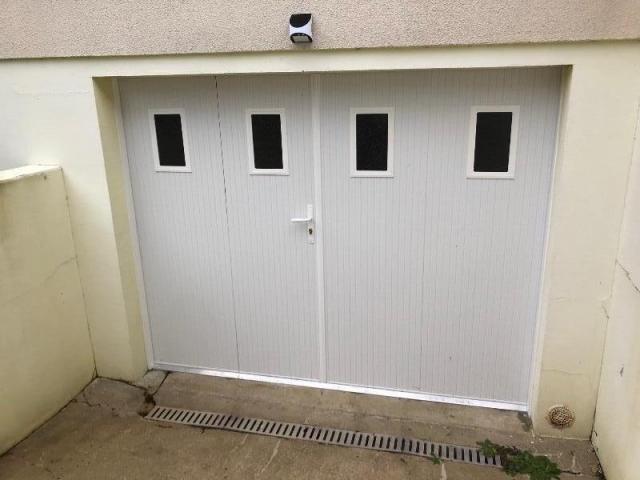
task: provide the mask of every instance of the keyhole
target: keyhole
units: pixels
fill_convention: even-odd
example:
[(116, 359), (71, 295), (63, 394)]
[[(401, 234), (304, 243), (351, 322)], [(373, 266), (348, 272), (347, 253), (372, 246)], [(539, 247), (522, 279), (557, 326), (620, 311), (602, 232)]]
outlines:
[(313, 228), (309, 227), (308, 230), (309, 235), (312, 235), (313, 233)]

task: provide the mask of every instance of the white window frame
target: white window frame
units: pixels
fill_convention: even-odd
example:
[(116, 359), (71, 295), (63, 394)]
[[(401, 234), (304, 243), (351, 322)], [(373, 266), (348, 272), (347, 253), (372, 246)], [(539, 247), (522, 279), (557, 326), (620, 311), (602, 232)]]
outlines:
[[(517, 105), (492, 105), (488, 106), (472, 106), (470, 116), (470, 125), (468, 149), (467, 172), (467, 178), (472, 179), (514, 179), (515, 173), (516, 156), (518, 133), (520, 107)], [(512, 120), (509, 151), (508, 168), (507, 172), (478, 172), (474, 171), (474, 163), (476, 136), (477, 114), (484, 112), (512, 112)]]
[[(245, 111), (249, 164), (249, 171), (250, 175), (289, 175), (288, 163), (287, 140), (286, 117), (284, 108), (252, 108)], [(254, 114), (276, 114), (280, 116), (281, 136), (282, 160), (283, 169), (259, 169), (255, 168), (254, 148), (253, 142), (252, 125), (251, 116)]]
[[(152, 149), (155, 171), (160, 172), (188, 173), (192, 173), (187, 136), (186, 115), (185, 109), (181, 108), (155, 108), (148, 111), (151, 135)], [(185, 166), (164, 166), (160, 164), (157, 135), (154, 116), (156, 114), (176, 114), (180, 115), (183, 146), (185, 161)]]
[[(393, 177), (394, 139), (395, 112), (393, 107), (354, 107), (350, 109), (350, 163), (351, 177), (368, 177), (372, 178), (389, 177)], [(387, 157), (387, 170), (383, 171), (365, 170), (357, 170), (356, 114), (364, 114), (371, 113), (388, 114), (388, 120)]]

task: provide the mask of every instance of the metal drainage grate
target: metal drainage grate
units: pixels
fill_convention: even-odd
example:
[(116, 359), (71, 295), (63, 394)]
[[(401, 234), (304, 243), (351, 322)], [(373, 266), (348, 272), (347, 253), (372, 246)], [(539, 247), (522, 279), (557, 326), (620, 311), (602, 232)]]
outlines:
[(500, 457), (484, 457), (477, 448), (455, 446), (410, 438), (337, 429), (308, 425), (237, 416), (228, 414), (198, 411), (168, 407), (156, 406), (144, 417), (149, 420), (175, 423), (205, 428), (210, 428), (272, 436), (282, 438), (312, 441), (319, 443), (400, 453), (479, 465), (501, 467)]

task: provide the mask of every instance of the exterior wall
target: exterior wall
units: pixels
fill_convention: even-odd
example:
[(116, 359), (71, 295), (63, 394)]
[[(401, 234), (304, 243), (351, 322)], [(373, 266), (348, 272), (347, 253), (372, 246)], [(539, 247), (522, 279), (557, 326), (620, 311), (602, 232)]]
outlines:
[(0, 328), (0, 382), (2, 393), (0, 397), (0, 453), (10, 448), (60, 409), (94, 377), (94, 364), (68, 210), (62, 171), (56, 167), (24, 167), (0, 172)]
[[(111, 306), (117, 309), (118, 318), (122, 318), (124, 322), (115, 325), (109, 322), (96, 311), (91, 327), (96, 329), (95, 335), (105, 340), (94, 344), (96, 363), (99, 375), (132, 379), (143, 374), (147, 366), (142, 326), (142, 312), (139, 300), (140, 296), (137, 286), (135, 260), (137, 240), (135, 230), (130, 229), (127, 198), (129, 187), (123, 172), (122, 152), (116, 115), (117, 111), (112, 83), (109, 79), (97, 79), (94, 84), (95, 97), (106, 178), (110, 203), (117, 265), (110, 265), (121, 284), (112, 286), (118, 300)], [(125, 367), (119, 363), (121, 358), (126, 358)], [(102, 297), (101, 301), (109, 300)]]
[[(0, 159), (26, 158), (30, 163), (59, 162), (65, 167), (72, 221), (89, 320), (94, 337), (98, 374), (133, 379), (143, 371), (139, 324), (132, 316), (124, 296), (129, 295), (122, 262), (134, 250), (125, 244), (130, 240), (121, 232), (126, 226), (117, 187), (120, 179), (111, 178), (110, 157), (117, 149), (113, 135), (101, 136), (96, 107), (97, 98), (103, 130), (108, 119), (113, 120), (108, 93), (95, 92), (92, 77), (317, 71), (500, 67), (547, 65), (571, 65), (566, 81), (550, 224), (551, 228), (544, 276), (539, 341), (531, 399), (531, 408), (536, 428), (542, 433), (587, 438), (591, 432), (607, 318), (601, 304), (610, 296), (632, 148), (637, 105), (640, 94), (640, 45), (632, 41), (575, 45), (513, 46), (345, 51), (281, 52), (202, 56), (8, 61), (0, 63), (0, 99), (11, 128), (0, 131)], [(577, 422), (570, 430), (558, 431), (547, 426), (544, 417), (549, 406), (565, 402), (577, 412)]]
[[(614, 67), (610, 59), (601, 58), (596, 63), (574, 64), (567, 83), (555, 180), (543, 296), (539, 384), (537, 389), (536, 424), (543, 433), (584, 437), (590, 434), (598, 388), (607, 318), (603, 305), (610, 296), (629, 166), (632, 154), (636, 111), (640, 92), (640, 65), (637, 58)], [(566, 404), (575, 411), (577, 419), (574, 427), (563, 432), (555, 431), (541, 418), (551, 405)]]
[(636, 150), (627, 195), (624, 223), (616, 267), (612, 297), (606, 308), (609, 318), (594, 430), (592, 439), (608, 480), (631, 480), (637, 478), (640, 470), (640, 458), (631, 452), (640, 452), (640, 350), (637, 345), (640, 338), (640, 246), (640, 137), (637, 137)]
[[(90, 71), (83, 69), (78, 70), (61, 64), (47, 75), (43, 75), (37, 63), (29, 65), (26, 70), (16, 63), (0, 64), (1, 97), (8, 101), (5, 112), (7, 130), (3, 133), (1, 158), (9, 163), (26, 159), (31, 164), (61, 164), (65, 170), (65, 179), (69, 200), (69, 206), (88, 320), (93, 333), (97, 375), (132, 380), (140, 377), (146, 370), (141, 322), (136, 321), (139, 310), (125, 299), (133, 290), (123, 290), (132, 283), (123, 277), (123, 267), (117, 244), (128, 237), (128, 223), (122, 212), (114, 217), (111, 211), (123, 202), (111, 204), (107, 172), (114, 172), (109, 161), (118, 150), (118, 145), (108, 146), (103, 150), (96, 105), (109, 104), (110, 99), (96, 91), (95, 97)], [(118, 187), (117, 181), (111, 185), (117, 197)], [(103, 132), (106, 139), (112, 138), (106, 127)], [(101, 117), (102, 124), (108, 124), (109, 117)], [(121, 225), (125, 225), (126, 233), (122, 233)], [(126, 247), (120, 254), (126, 255)]]
[[(258, 7), (253, 0), (183, 0), (176, 2), (149, 0), (90, 0), (79, 4), (73, 0), (57, 0), (53, 2), (23, 2), (0, 0), (0, 58), (29, 58), (86, 56), (215, 53), (224, 52), (392, 47), (501, 44), (626, 39), (640, 39), (640, 3), (636, 0), (584, 0), (571, 2), (551, 0), (440, 0), (427, 2), (422, 0), (397, 1), (325, 0), (262, 0)], [(313, 16), (314, 42), (303, 47), (293, 45), (288, 38), (288, 19), (292, 13), (311, 12)]]

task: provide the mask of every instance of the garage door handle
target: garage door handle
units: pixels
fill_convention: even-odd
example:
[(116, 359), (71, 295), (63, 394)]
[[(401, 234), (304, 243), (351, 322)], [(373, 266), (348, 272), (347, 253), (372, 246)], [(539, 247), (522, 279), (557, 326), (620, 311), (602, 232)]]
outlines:
[(291, 218), (291, 222), (296, 223), (306, 223), (307, 233), (307, 240), (309, 244), (313, 244), (315, 240), (315, 231), (313, 219), (313, 205), (309, 204), (307, 206), (307, 214), (305, 218)]
[(296, 223), (307, 223), (312, 222), (313, 218), (313, 205), (309, 204), (307, 206), (307, 216), (304, 218), (291, 218), (291, 222)]

